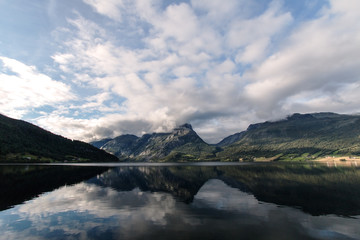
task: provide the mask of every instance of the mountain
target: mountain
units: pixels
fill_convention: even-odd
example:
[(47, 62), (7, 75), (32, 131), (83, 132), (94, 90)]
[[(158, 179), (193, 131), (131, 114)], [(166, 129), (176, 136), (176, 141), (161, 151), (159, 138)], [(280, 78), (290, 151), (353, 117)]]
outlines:
[(225, 147), (231, 145), (231, 144), (240, 140), (241, 140), (241, 138), (245, 135), (246, 131), (242, 131), (244, 132), (236, 133), (225, 138), (218, 143), (214, 145), (221, 147)]
[(127, 134), (126, 135), (122, 135), (115, 138), (110, 141), (106, 142), (101, 148), (112, 154), (121, 158), (123, 156), (130, 156), (132, 153), (134, 146), (134, 145), (139, 138), (138, 136)]
[(89, 144), (79, 141), (67, 139), (61, 136), (52, 133), (27, 122), (10, 118), (0, 114), (0, 162), (61, 162), (65, 161), (72, 162), (88, 162), (92, 161), (97, 162), (103, 162), (118, 161), (118, 159), (112, 155)]
[(205, 161), (209, 160), (232, 161), (249, 161), (261, 159), (268, 160), (302, 160), (315, 158), (328, 155), (360, 155), (360, 115), (347, 115), (323, 112), (319, 113), (302, 114), (296, 113), (282, 120), (251, 124), (245, 131), (233, 134), (225, 138), (217, 144), (209, 145), (198, 136), (189, 123), (175, 128), (172, 132), (147, 134), (140, 137), (132, 135), (122, 135), (107, 142), (99, 148), (115, 155), (121, 160), (136, 161)]
[(225, 149), (216, 156), (222, 159), (252, 159), (255, 157), (272, 157), (277, 156), (281, 158), (288, 158), (292, 159), (302, 156), (305, 158), (329, 155), (343, 155), (347, 154), (360, 155), (360, 115), (344, 115), (333, 113), (323, 113), (301, 114), (296, 113), (283, 120), (271, 122), (267, 122), (249, 125), (248, 130), (229, 136), (216, 145)]
[(205, 161), (212, 160), (229, 161), (266, 159), (279, 160), (301, 160), (314, 158), (327, 155), (360, 155), (360, 115), (347, 115), (332, 113), (318, 113), (302, 114), (296, 113), (282, 120), (276, 121), (270, 121), (249, 125), (246, 131), (240, 132), (227, 137), (215, 145), (209, 145), (199, 137), (190, 124), (180, 126), (167, 133), (158, 133), (146, 134), (140, 137), (128, 134), (111, 139), (105, 139), (89, 144), (74, 140), (70, 140), (47, 131), (24, 121), (12, 119), (0, 114), (0, 162), (48, 162), (59, 161), (87, 162), (92, 161), (103, 162), (123, 160), (132, 161)]
[(101, 148), (101, 146), (102, 146), (113, 139), (110, 138), (106, 138), (98, 141), (95, 141), (88, 143), (97, 148)]
[(141, 137), (137, 137), (133, 135), (122, 135), (104, 144), (101, 149), (113, 154), (120, 159), (127, 159), (143, 161), (188, 161), (205, 160), (216, 157), (217, 148), (206, 143), (197, 135), (190, 124), (185, 124), (174, 129), (168, 133), (158, 133), (146, 134)]

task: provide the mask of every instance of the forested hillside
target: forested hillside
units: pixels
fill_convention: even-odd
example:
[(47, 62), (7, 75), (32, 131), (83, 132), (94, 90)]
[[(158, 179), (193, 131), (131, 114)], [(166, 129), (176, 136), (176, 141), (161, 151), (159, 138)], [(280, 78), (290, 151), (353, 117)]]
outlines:
[(66, 161), (71, 162), (86, 162), (93, 161), (98, 162), (119, 161), (116, 157), (84, 142), (74, 140), (70, 140), (61, 136), (53, 134), (52, 133), (34, 125), (24, 121), (12, 119), (0, 114), (0, 162), (49, 162), (58, 161), (62, 162)]

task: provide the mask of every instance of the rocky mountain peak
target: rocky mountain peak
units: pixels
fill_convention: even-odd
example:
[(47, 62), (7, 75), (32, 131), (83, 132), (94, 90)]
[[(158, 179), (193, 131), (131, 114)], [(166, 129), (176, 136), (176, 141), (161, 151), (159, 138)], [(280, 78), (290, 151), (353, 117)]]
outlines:
[(178, 126), (180, 127), (175, 128), (175, 130), (178, 129), (188, 129), (193, 130), (192, 125), (188, 123), (185, 123), (185, 124)]
[(192, 128), (193, 127), (189, 124), (188, 123), (181, 125), (178, 127), (174, 128), (171, 134), (175, 136), (183, 136), (189, 134), (194, 135), (192, 134), (196, 134)]
[(315, 119), (312, 114), (305, 114), (295, 113), (287, 117), (287, 120), (295, 121), (300, 120), (311, 120)]

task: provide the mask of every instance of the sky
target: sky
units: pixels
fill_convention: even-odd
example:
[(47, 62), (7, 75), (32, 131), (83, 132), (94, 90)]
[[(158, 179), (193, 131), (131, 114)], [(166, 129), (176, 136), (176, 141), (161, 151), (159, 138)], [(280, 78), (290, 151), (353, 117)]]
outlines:
[(89, 141), (126, 134), (133, 134), (140, 136), (145, 133), (164, 132), (184, 123), (190, 123), (198, 134), (209, 143), (216, 143), (228, 135), (245, 130), (250, 123), (281, 119), (293, 113), (332, 112), (351, 114), (360, 114), (360, 0), (252, 0), (106, 0), (0, 0), (0, 114), (27, 121), (68, 138)]

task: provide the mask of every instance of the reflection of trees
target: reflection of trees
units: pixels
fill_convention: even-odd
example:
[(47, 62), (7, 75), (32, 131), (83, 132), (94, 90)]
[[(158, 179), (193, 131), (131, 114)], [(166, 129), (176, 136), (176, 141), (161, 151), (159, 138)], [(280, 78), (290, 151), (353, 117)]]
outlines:
[(351, 216), (360, 214), (360, 169), (356, 168), (329, 168), (325, 166), (313, 166), (306, 164), (282, 164), (272, 165), (255, 165), (250, 167), (228, 168), (224, 171), (225, 176), (243, 183), (250, 192), (253, 193), (258, 200), (284, 205), (300, 207), (304, 211), (313, 215), (334, 214)]
[(0, 201), (0, 210), (6, 209), (10, 207), (35, 197), (42, 193), (51, 191), (64, 185), (69, 185), (83, 181), (103, 172), (106, 171), (106, 168), (90, 167), (80, 167), (58, 166), (0, 166), (0, 190), (1, 194)]

